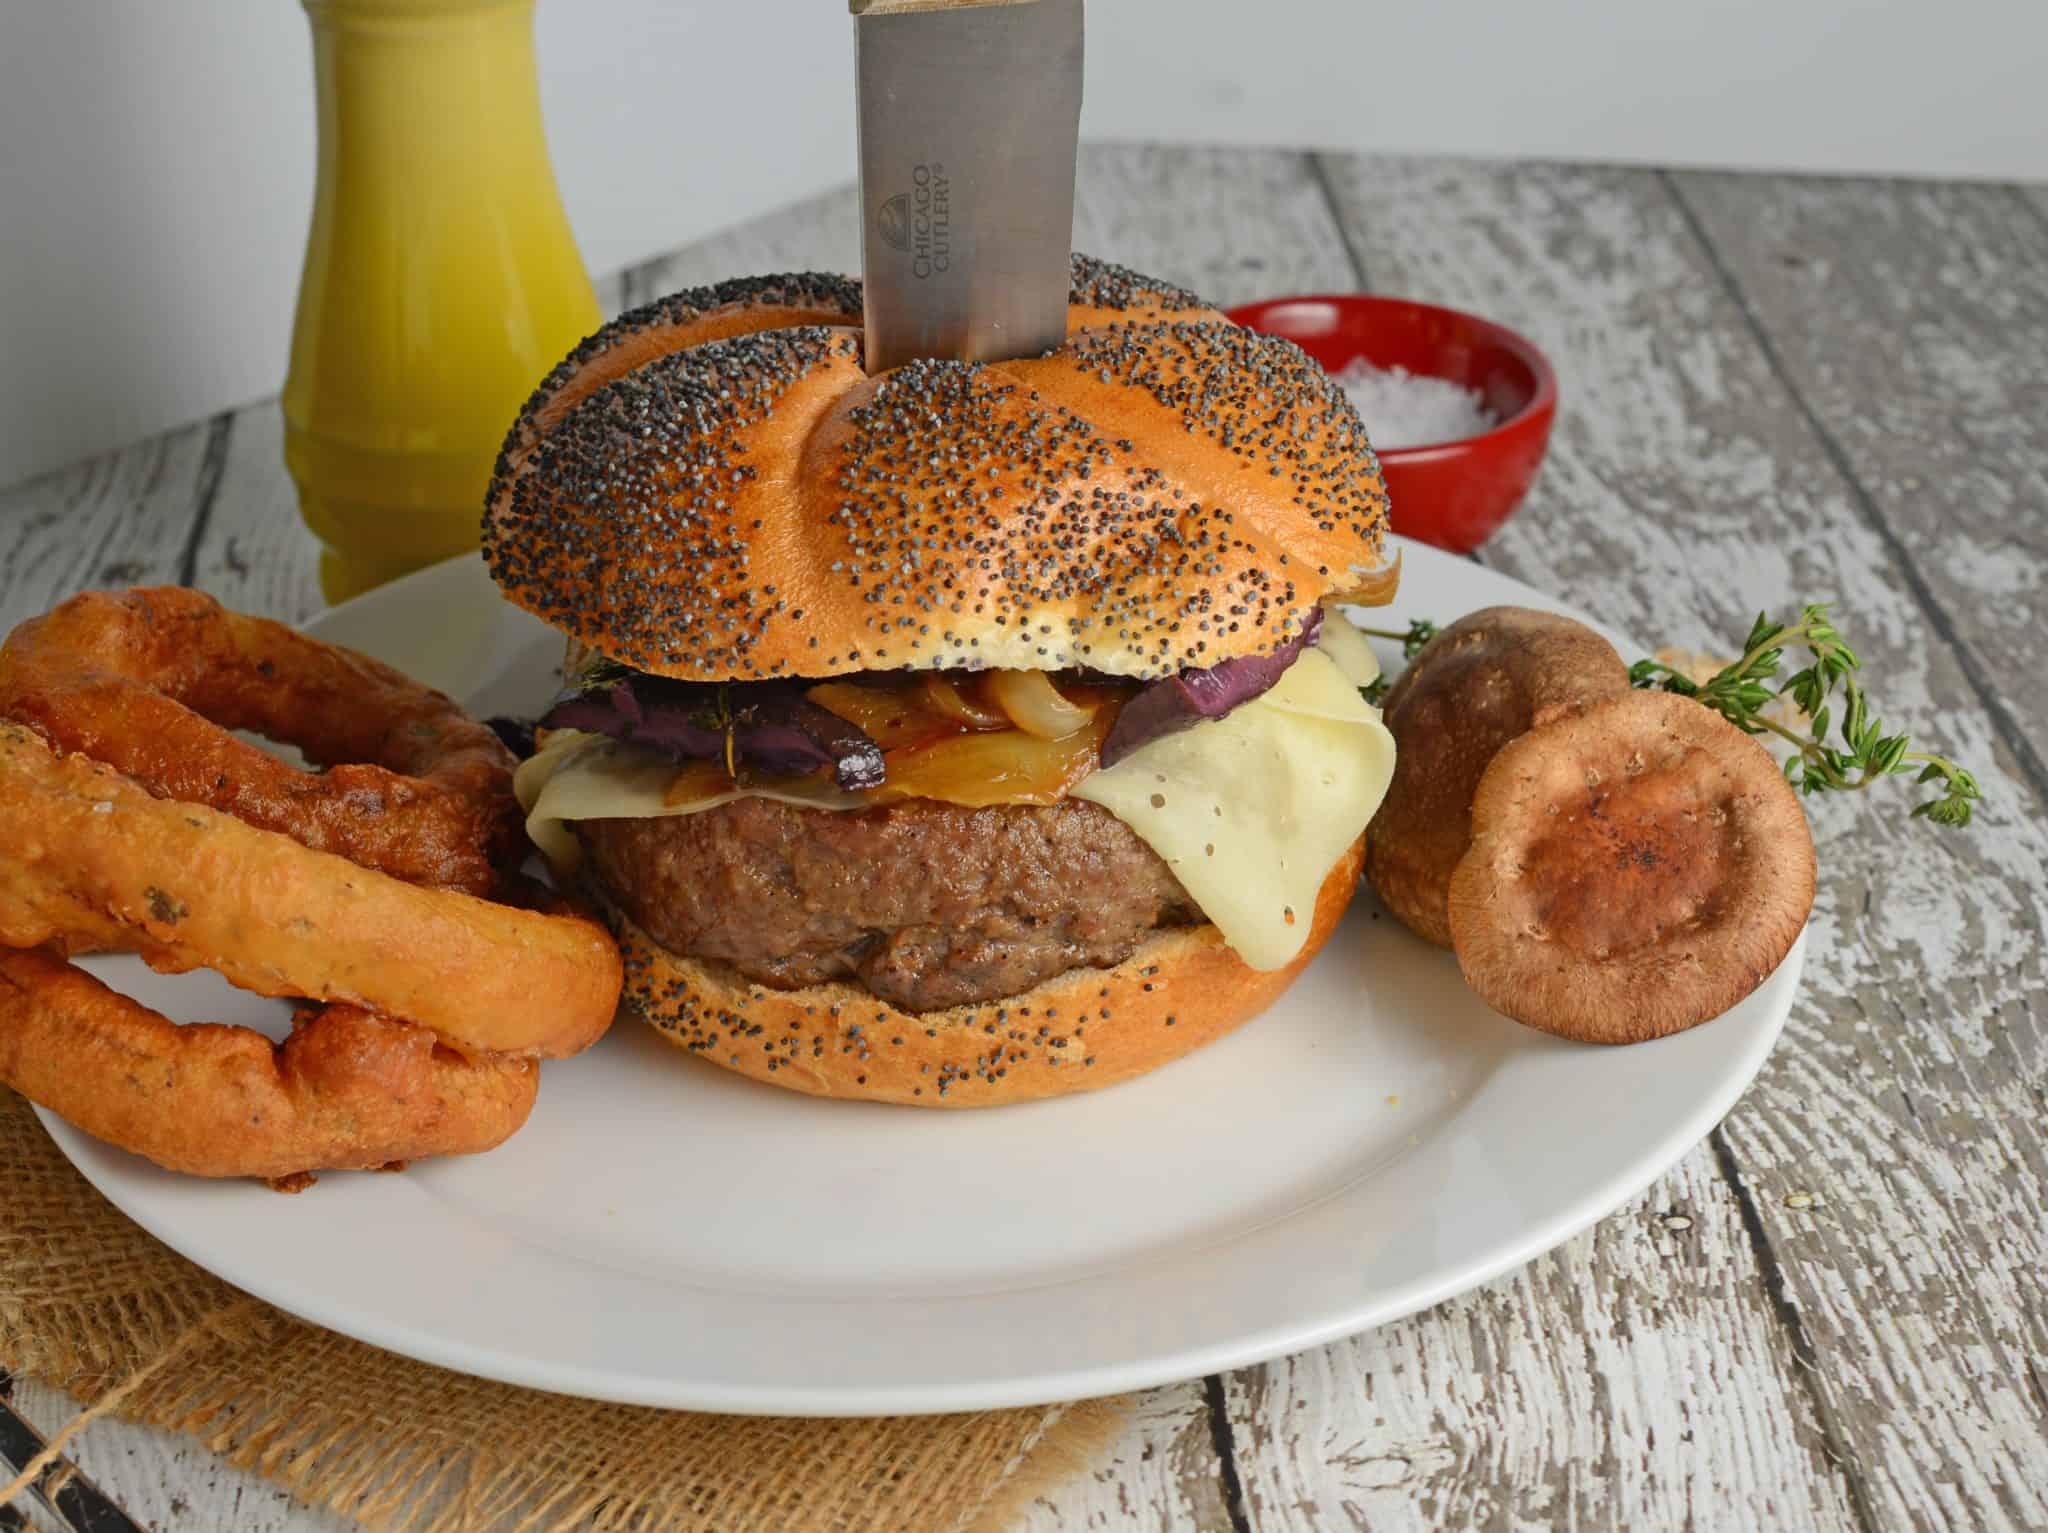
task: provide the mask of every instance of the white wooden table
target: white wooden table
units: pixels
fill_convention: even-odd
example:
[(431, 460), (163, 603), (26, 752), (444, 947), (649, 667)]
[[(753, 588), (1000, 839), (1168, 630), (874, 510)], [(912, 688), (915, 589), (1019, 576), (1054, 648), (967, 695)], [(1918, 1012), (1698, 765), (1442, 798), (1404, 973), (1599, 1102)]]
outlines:
[[(1824, 871), (1805, 986), (1782, 1044), (1728, 1121), (1651, 1191), (1525, 1270), (1405, 1322), (1283, 1361), (1151, 1392), (1103, 1462), (1037, 1504), (1030, 1529), (1845, 1528), (2048, 1528), (2048, 1150), (2042, 1137), (2048, 1009), (2042, 938), (2048, 840), (2048, 190), (1132, 147), (1084, 151), (1075, 244), (1231, 303), (1276, 293), (1371, 288), (1474, 309), (1525, 331), (1551, 354), (1563, 379), (1559, 424), (1538, 489), (1482, 559), (1644, 637), (1723, 652), (1758, 610), (1833, 598), (1888, 718), (1940, 742), (1979, 772), (1988, 802), (1963, 835), (1907, 825), (1900, 791), (1812, 804)], [(9, 625), (81, 587), (156, 580), (194, 582), (236, 606), (297, 620), (319, 606), (313, 560), (280, 459), (279, 410), (268, 400), (0, 493), (0, 622)], [(309, 1530), (338, 1527), (183, 1441), (113, 1423), (92, 1429), (75, 1457), (141, 1520), (166, 1528)], [(614, 307), (733, 273), (858, 266), (857, 214), (850, 191), (798, 206), (622, 274), (604, 295)], [(21, 1385), (18, 1405), (46, 1427), (67, 1413), (60, 1396)]]

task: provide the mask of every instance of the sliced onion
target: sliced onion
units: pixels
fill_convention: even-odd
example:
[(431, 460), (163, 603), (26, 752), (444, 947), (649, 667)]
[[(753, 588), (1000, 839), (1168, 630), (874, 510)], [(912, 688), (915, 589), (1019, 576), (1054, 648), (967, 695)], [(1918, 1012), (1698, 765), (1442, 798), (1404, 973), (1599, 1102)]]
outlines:
[(815, 684), (805, 692), (806, 699), (859, 728), (885, 752), (955, 735), (965, 727), (959, 720), (930, 705), (918, 688), (870, 686), (855, 682), (838, 681)]
[(1271, 653), (1233, 658), (1149, 683), (1124, 706), (1104, 746), (1102, 765), (1108, 768), (1153, 740), (1206, 720), (1224, 717), (1235, 707), (1266, 692), (1318, 637), (1323, 621), (1322, 608), (1309, 609), (1296, 633)]
[(887, 803), (909, 798), (925, 798), (973, 807), (1001, 804), (1051, 805), (1060, 801), (1097, 767), (1102, 743), (1112, 718), (1106, 709), (1096, 720), (1060, 739), (1044, 739), (1017, 729), (963, 734), (926, 745), (888, 753), (886, 782), (866, 796), (871, 803)]
[(729, 770), (741, 762), (768, 773), (794, 776), (830, 768), (840, 787), (853, 791), (882, 781), (882, 749), (853, 723), (807, 700), (790, 682), (768, 681), (727, 688), (658, 678), (612, 666), (596, 679), (584, 682), (559, 696), (538, 724), (545, 729), (575, 728), (645, 747), (678, 761), (722, 761)]
[(1010, 721), (1004, 713), (977, 700), (945, 673), (932, 672), (924, 675), (919, 683), (924, 702), (931, 708), (975, 730), (982, 730), (1009, 727)]
[(1029, 670), (1000, 670), (989, 673), (986, 683), (990, 693), (1016, 727), (1040, 739), (1060, 740), (1083, 728), (1095, 714), (1096, 706), (1079, 704), (1063, 696), (1046, 672)]

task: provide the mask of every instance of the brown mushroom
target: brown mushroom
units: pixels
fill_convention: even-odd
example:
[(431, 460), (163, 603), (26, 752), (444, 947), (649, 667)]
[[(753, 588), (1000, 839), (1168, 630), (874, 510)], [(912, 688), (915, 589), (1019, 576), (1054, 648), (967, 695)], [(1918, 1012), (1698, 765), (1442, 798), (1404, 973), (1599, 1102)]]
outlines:
[(1501, 747), (1535, 727), (1629, 690), (1628, 671), (1613, 646), (1588, 627), (1568, 618), (1526, 608), (1503, 606), (1475, 611), (1445, 629), (1427, 645), (1385, 698), (1384, 719), (1396, 742), (1396, 767), (1386, 796), (1369, 828), (1365, 875), (1390, 912), (1417, 933), (1443, 947), (1452, 945), (1445, 903), (1452, 872), (1470, 843), (1470, 808), (1480, 777)]
[(1465, 981), (1492, 1007), (1525, 1024), (1581, 1042), (1625, 1043), (1666, 1036), (1717, 1016), (1754, 990), (1783, 960), (1805, 923), (1815, 892), (1814, 846), (1797, 796), (1766, 749), (1713, 711), (1682, 696), (1637, 690), (1527, 734), (1499, 751), (1481, 781), (1472, 808), (1473, 841), (1450, 881), (1448, 921)]

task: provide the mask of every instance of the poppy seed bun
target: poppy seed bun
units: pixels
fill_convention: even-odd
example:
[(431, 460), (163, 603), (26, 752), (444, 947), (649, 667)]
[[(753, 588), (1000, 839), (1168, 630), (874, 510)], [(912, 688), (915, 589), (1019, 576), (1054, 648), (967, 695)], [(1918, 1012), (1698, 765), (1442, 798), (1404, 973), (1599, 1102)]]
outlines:
[[(664, 354), (736, 335), (809, 325), (863, 326), (863, 285), (856, 279), (829, 273), (805, 272), (735, 278), (666, 295), (617, 316), (579, 344), (533, 391), (504, 444), (490, 496), (493, 503), (540, 438), (595, 389)], [(1154, 320), (1222, 320), (1223, 316), (1190, 292), (1078, 252), (1071, 257), (1069, 331)]]
[(615, 911), (606, 912), (626, 962), (625, 998), (667, 1040), (722, 1067), (770, 1084), (819, 1096), (929, 1107), (983, 1107), (1096, 1089), (1132, 1079), (1221, 1036), (1274, 1003), (1329, 939), (1355, 892), (1363, 842), (1349, 848), (1325, 879), (1302, 952), (1282, 969), (1263, 972), (1248, 968), (1209, 923), (1163, 931), (1111, 969), (1077, 968), (1011, 998), (932, 1012), (904, 1013), (856, 985), (835, 982), (784, 992), (748, 981), (725, 965), (682, 957), (662, 947)]
[[(509, 598), (593, 649), (652, 673), (702, 682), (946, 667), (1080, 668), (1149, 679), (1277, 648), (1320, 600), (1386, 601), (1398, 575), (1385, 547), (1388, 501), (1357, 413), (1320, 367), (1291, 343), (1204, 318), (1086, 327), (1047, 356), (988, 364), (924, 361), (869, 379), (855, 330), (814, 324), (734, 336), (658, 355), (601, 384), (547, 424), (548, 409), (514, 429), (484, 520), (484, 557)], [(1108, 312), (1171, 312), (1158, 288), (1131, 289), (1105, 270), (1087, 296)], [(1151, 293), (1153, 308), (1116, 309)]]
[(1091, 328), (1167, 320), (1177, 322), (1223, 321), (1223, 315), (1193, 293), (1110, 262), (1077, 253), (1071, 257), (1068, 334)]
[(665, 296), (621, 314), (578, 345), (534, 390), (508, 435), (497, 465), (491, 500), (541, 439), (575, 406), (601, 386), (664, 354), (740, 334), (807, 325), (861, 325), (863, 292), (858, 281), (829, 273), (799, 273), (738, 278)]

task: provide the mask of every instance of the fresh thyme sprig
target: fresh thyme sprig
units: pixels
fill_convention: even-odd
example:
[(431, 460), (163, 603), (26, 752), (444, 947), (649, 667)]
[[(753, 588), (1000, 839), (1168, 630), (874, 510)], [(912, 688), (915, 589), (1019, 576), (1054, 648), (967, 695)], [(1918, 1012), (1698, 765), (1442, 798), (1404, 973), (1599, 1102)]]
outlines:
[[(1912, 749), (1906, 733), (1886, 735), (1855, 675), (1861, 662), (1840, 637), (1829, 617), (1830, 603), (1807, 604), (1794, 624), (1777, 623), (1760, 613), (1746, 640), (1742, 656), (1700, 684), (1657, 659), (1643, 659), (1630, 668), (1631, 683), (1638, 688), (1656, 688), (1695, 698), (1750, 734), (1774, 733), (1795, 749), (1786, 763), (1786, 775), (1805, 795), (1826, 791), (1862, 791), (1881, 778), (1917, 771), (1916, 782), (1942, 784), (1941, 795), (1916, 804), (1911, 814), (1946, 826), (1968, 826), (1981, 789), (1972, 774), (1943, 756)], [(1765, 684), (1778, 674), (1786, 647), (1803, 644), (1814, 660), (1775, 690)], [(1810, 735), (1789, 727), (1764, 712), (1781, 697), (1788, 697), (1810, 721)], [(1832, 711), (1828, 701), (1841, 688), (1840, 749), (1827, 744)]]
[[(1359, 628), (1360, 632), (1369, 636), (1402, 641), (1404, 657), (1412, 661), (1438, 632), (1438, 625), (1427, 619), (1418, 619), (1411, 622), (1406, 632), (1368, 628)], [(1391, 679), (1383, 674), (1361, 689), (1366, 701), (1375, 706), (1379, 705), (1391, 685)]]
[[(1906, 734), (1885, 735), (1856, 677), (1861, 662), (1830, 622), (1830, 603), (1805, 605), (1795, 624), (1776, 623), (1759, 613), (1739, 658), (1701, 683), (1657, 659), (1642, 659), (1629, 669), (1631, 685), (1687, 695), (1718, 712), (1747, 734), (1774, 734), (1794, 747), (1785, 765), (1786, 776), (1803, 794), (1864, 790), (1882, 778), (1917, 772), (1916, 782), (1941, 784), (1940, 795), (1915, 804), (1911, 814), (1944, 826), (1966, 827), (1981, 796), (1975, 776), (1946, 757), (1913, 749)], [(1437, 632), (1435, 623), (1416, 619), (1406, 631), (1362, 630), (1375, 636), (1401, 641), (1411, 661)], [(1787, 647), (1803, 644), (1813, 661), (1773, 690)], [(1769, 717), (1768, 709), (1786, 697), (1809, 719), (1809, 734)], [(1827, 743), (1837, 688), (1841, 695), (1840, 748)], [(1379, 703), (1389, 684), (1385, 676), (1363, 689), (1367, 702)]]
[(1404, 658), (1413, 660), (1438, 633), (1438, 625), (1429, 619), (1412, 620), (1406, 632), (1360, 627), (1358, 631), (1368, 636), (1402, 641)]

